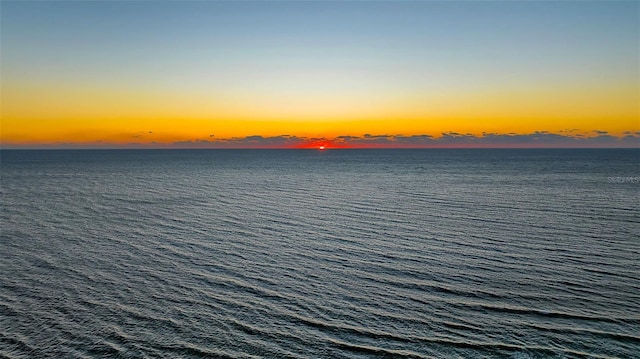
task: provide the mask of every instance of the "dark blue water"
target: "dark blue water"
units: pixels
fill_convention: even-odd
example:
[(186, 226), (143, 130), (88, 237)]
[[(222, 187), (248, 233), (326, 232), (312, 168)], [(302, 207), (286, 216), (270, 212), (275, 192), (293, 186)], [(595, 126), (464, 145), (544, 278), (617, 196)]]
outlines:
[(0, 357), (16, 358), (75, 357), (169, 358), (214, 357), (242, 358), (497, 357), (515, 358), (634, 357), (640, 356), (640, 150), (261, 150), (7, 151), (1, 151), (0, 276)]

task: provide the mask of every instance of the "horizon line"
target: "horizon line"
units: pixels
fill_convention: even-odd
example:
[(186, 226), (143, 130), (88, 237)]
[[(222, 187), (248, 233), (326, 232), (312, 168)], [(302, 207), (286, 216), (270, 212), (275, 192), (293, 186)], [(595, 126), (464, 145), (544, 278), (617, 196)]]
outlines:
[(441, 133), (438, 137), (428, 134), (403, 135), (399, 134), (376, 134), (329, 136), (305, 136), (284, 134), (265, 136), (256, 134), (238, 137), (217, 137), (211, 133), (208, 137), (176, 140), (160, 140), (153, 131), (139, 131), (127, 141), (118, 141), (102, 139), (79, 141), (68, 140), (30, 141), (0, 141), (0, 148), (13, 149), (109, 149), (158, 148), (177, 149), (181, 148), (224, 149), (302, 149), (306, 148), (343, 149), (370, 148), (374, 149), (399, 148), (640, 148), (640, 130), (625, 131), (619, 135), (600, 130), (584, 131), (578, 132), (574, 129), (556, 132), (538, 131), (527, 133), (488, 133), (483, 131), (482, 135), (449, 131)]
[(220, 150), (224, 151), (229, 150), (272, 150), (293, 151), (297, 150), (306, 151), (341, 151), (364, 150), (597, 150), (616, 150), (621, 149), (636, 150), (640, 150), (640, 146), (432, 146), (428, 147), (424, 146), (405, 147), (379, 146), (346, 147), (326, 147), (322, 148), (318, 147), (166, 147), (123, 146), (111, 147), (66, 147), (62, 146), (58, 147), (53, 146), (49, 147), (4, 147), (0, 146), (0, 151), (84, 151), (101, 150), (108, 151), (133, 150), (137, 151), (152, 150)]

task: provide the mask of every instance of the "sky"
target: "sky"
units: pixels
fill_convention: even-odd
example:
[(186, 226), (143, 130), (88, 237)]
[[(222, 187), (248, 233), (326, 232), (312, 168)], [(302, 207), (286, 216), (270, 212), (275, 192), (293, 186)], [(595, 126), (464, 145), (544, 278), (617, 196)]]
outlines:
[(0, 1), (1, 148), (131, 147), (396, 147), (640, 147), (640, 1), (78, 1)]

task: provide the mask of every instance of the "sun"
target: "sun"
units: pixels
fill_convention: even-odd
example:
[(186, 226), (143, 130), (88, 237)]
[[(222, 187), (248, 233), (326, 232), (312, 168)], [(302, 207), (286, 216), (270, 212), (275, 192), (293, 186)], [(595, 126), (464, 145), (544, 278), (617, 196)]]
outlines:
[(351, 148), (351, 146), (325, 139), (313, 139), (315, 140), (306, 141), (295, 145), (290, 148), (305, 149), (310, 149), (322, 151), (325, 150), (342, 149), (347, 148)]

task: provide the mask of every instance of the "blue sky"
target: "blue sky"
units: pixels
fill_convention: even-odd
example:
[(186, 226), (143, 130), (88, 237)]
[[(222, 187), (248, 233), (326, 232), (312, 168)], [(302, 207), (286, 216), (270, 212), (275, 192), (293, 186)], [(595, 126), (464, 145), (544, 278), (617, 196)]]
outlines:
[[(74, 119), (59, 126), (83, 126), (77, 118), (86, 118), (86, 127), (115, 131), (95, 124), (109, 108), (121, 108), (112, 117), (131, 119), (147, 126), (148, 119), (184, 113), (187, 119), (207, 120), (236, 119), (328, 121), (364, 120), (389, 121), (387, 125), (376, 124), (381, 131), (394, 132), (392, 120), (400, 118), (412, 123), (397, 127), (396, 133), (409, 135), (465, 130), (480, 134), (481, 125), (468, 123), (474, 115), (488, 124), (486, 131), (509, 131), (558, 130), (544, 127), (555, 121), (566, 121), (566, 128), (574, 128), (581, 117), (590, 117), (583, 130), (635, 131), (633, 101), (638, 95), (640, 52), (639, 1), (628, 1), (190, 1), (2, 1), (2, 70), (4, 98), (3, 129), (16, 138), (28, 138), (19, 123)], [(282, 131), (306, 136), (326, 128), (319, 125), (309, 129)], [(369, 131), (347, 124), (345, 135), (360, 135)], [(123, 93), (141, 97), (140, 105), (120, 99)], [(529, 123), (520, 127), (508, 124), (507, 118)], [(264, 128), (265, 135), (278, 134), (280, 130)], [(74, 95), (82, 105), (80, 110), (73, 108)], [(316, 135), (339, 134), (330, 129)], [(536, 128), (536, 115), (544, 124)], [(241, 133), (230, 128), (223, 133)], [(135, 130), (117, 127), (120, 132)], [(150, 109), (156, 102), (157, 114)], [(566, 95), (565, 104), (557, 99)]]

